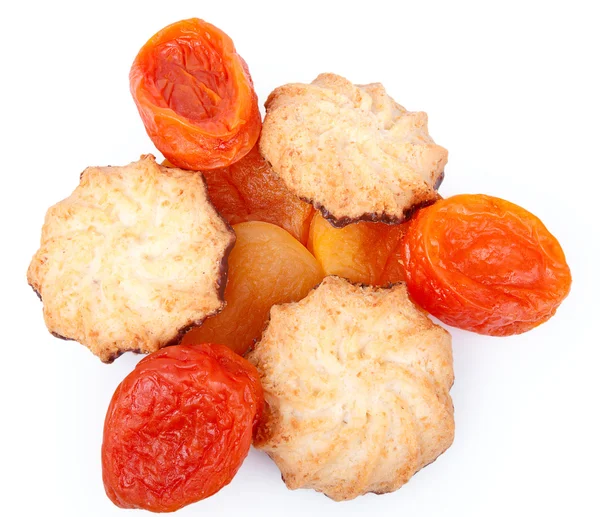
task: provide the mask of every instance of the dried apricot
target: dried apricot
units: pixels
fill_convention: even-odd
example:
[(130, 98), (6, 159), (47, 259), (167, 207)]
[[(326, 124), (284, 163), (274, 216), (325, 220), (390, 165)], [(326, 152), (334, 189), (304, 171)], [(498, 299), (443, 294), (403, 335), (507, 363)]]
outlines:
[(288, 191), (281, 179), (275, 174), (268, 163), (261, 155), (257, 144), (245, 157), (228, 167), (203, 172), (206, 179), (211, 200), (217, 209), (231, 225), (248, 221), (263, 221), (278, 225), (288, 231), (304, 245), (307, 241), (310, 224), (314, 211), (309, 203), (304, 202)]
[(325, 274), (341, 276), (353, 282), (371, 285), (380, 285), (397, 282), (404, 279), (403, 268), (398, 259), (398, 252), (406, 225), (388, 225), (383, 223), (365, 222), (354, 223), (342, 228), (334, 228), (320, 213), (316, 213), (311, 222), (308, 243), (308, 247), (322, 266)]
[(448, 198), (420, 211), (409, 225), (402, 249), (409, 291), (415, 302), (447, 324), (484, 334), (502, 336), (525, 332), (549, 319), (570, 291), (571, 275), (560, 244), (537, 217), (517, 205), (495, 197), (465, 194)]
[(199, 170), (227, 166), (243, 157), (257, 142), (261, 127), (261, 119), (256, 95), (246, 63), (237, 53), (232, 40), (218, 28), (197, 18), (180, 21), (166, 27), (153, 36), (142, 48), (135, 59), (130, 72), (130, 85), (132, 94), (148, 134), (156, 146), (171, 163), (184, 169)]
[(403, 236), (406, 231), (408, 224), (404, 223), (401, 229), (402, 234), (399, 238), (395, 247), (389, 255), (385, 266), (381, 275), (376, 285), (387, 285), (407, 280), (406, 279), (405, 270), (402, 253)]
[(321, 281), (324, 275), (318, 263), (305, 247), (284, 230), (269, 223), (253, 221), (238, 224), (233, 226), (237, 239), (229, 258), (228, 280), (224, 295), (226, 306), (221, 313), (205, 320), (201, 326), (193, 329), (184, 336), (183, 343), (202, 341), (222, 343), (228, 346), (239, 354), (244, 354), (261, 334), (268, 319), (270, 308), (275, 304), (285, 303), (300, 300), (317, 284)]
[(229, 483), (248, 454), (254, 429), (262, 412), (263, 394), (257, 370), (249, 363), (223, 345), (196, 344), (167, 347), (144, 358), (116, 389), (109, 406), (105, 422), (102, 449), (103, 480), (107, 495), (118, 506), (125, 508), (141, 508), (156, 512), (169, 512), (210, 496)]

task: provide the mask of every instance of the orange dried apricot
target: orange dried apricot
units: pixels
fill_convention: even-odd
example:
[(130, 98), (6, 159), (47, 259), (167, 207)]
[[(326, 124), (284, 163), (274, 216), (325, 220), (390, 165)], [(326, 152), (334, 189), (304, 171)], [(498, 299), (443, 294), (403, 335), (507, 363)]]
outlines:
[(191, 346), (170, 346), (156, 352), (141, 360), (115, 391), (106, 415), (102, 448), (102, 473), (106, 493), (117, 506), (124, 508), (139, 508), (157, 512), (171, 512), (212, 495), (230, 482), (240, 467), (250, 448), (253, 432), (260, 418), (264, 404), (263, 393), (258, 372), (251, 364), (224, 346), (194, 342)]
[(268, 319), (270, 308), (275, 304), (297, 301), (303, 298), (324, 276), (322, 269), (316, 260), (305, 247), (284, 230), (270, 223), (252, 221), (233, 225), (237, 238), (236, 243), (229, 257), (229, 267), (228, 280), (224, 294), (226, 306), (221, 313), (204, 321), (202, 325), (189, 331), (183, 338), (183, 344), (203, 341), (223, 344), (243, 355), (261, 334)]
[[(311, 204), (304, 202), (288, 191), (284, 184), (271, 168), (266, 160), (261, 156), (257, 145), (243, 158), (231, 166), (212, 170), (202, 171), (207, 183), (210, 198), (214, 206), (231, 225), (251, 221), (261, 221), (274, 224), (286, 230), (303, 244), (307, 243), (310, 225), (315, 211)], [(176, 167), (166, 158), (161, 165), (168, 167)]]
[(395, 249), (393, 249), (388, 257), (386, 264), (376, 285), (387, 285), (407, 280), (406, 279), (404, 264), (402, 254), (402, 247), (403, 237), (407, 227), (407, 223), (403, 223), (401, 231), (402, 235), (398, 238)]
[(288, 191), (281, 179), (275, 174), (268, 163), (261, 155), (257, 144), (245, 157), (228, 167), (203, 172), (206, 179), (211, 200), (219, 212), (232, 224), (249, 221), (262, 221), (272, 223), (286, 230), (302, 243), (306, 244), (311, 220), (314, 212), (312, 205), (301, 200)]
[(404, 280), (403, 267), (399, 259), (399, 249), (406, 225), (388, 225), (383, 223), (365, 222), (357, 222), (342, 228), (334, 228), (320, 213), (316, 213), (312, 220), (309, 234), (308, 247), (323, 268), (325, 274), (341, 276), (353, 282), (374, 285), (381, 285)]
[(193, 18), (171, 24), (154, 35), (141, 49), (135, 59), (130, 72), (130, 84), (131, 92), (147, 132), (155, 145), (172, 164), (185, 169), (198, 170), (227, 166), (243, 157), (257, 142), (261, 128), (261, 119), (256, 95), (246, 63), (237, 52), (231, 39), (220, 29), (198, 18)]
[(416, 303), (447, 324), (483, 334), (501, 336), (522, 333), (535, 327), (549, 319), (570, 291), (571, 275), (561, 246), (539, 219), (526, 210), (505, 200), (485, 195), (464, 194), (448, 198), (420, 211), (409, 225), (402, 249), (409, 292)]

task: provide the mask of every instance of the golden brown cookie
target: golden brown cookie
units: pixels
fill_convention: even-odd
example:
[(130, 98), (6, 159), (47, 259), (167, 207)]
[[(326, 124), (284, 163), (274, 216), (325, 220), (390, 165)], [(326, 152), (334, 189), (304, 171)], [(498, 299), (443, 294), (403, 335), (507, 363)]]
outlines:
[(342, 77), (332, 74), (321, 74), (310, 84), (289, 84), (273, 90), (265, 105), (267, 110), (260, 141), (260, 150), (291, 191), (301, 198), (312, 203), (335, 226), (343, 226), (359, 220), (380, 221), (395, 223), (402, 222), (417, 208), (434, 202), (447, 160), (447, 151), (434, 143), (428, 132), (426, 114), (422, 112), (409, 112), (389, 97), (381, 84), (354, 85)]
[(398, 489), (420, 469), (433, 461), (452, 444), (454, 433), (453, 405), (449, 393), (453, 380), (451, 338), (448, 332), (436, 325), (410, 301), (404, 283), (387, 288), (358, 286), (338, 277), (328, 277), (302, 301), (272, 307), (270, 321), (261, 340), (248, 357), (260, 373), (267, 407), (255, 440), (255, 446), (267, 452), (279, 467), (288, 489), (313, 488), (336, 500), (348, 500), (368, 492), (385, 493)]
[(82, 173), (80, 183), (71, 196), (48, 209), (42, 231), (41, 244), (28, 269), (28, 282), (41, 297), (46, 325), (54, 335), (82, 343), (105, 362), (110, 362), (125, 351), (151, 352), (178, 340), (186, 329), (199, 323), (222, 308), (227, 268), (226, 260), (235, 240), (233, 231), (209, 202), (202, 174), (161, 167), (150, 154), (124, 167), (89, 167)]

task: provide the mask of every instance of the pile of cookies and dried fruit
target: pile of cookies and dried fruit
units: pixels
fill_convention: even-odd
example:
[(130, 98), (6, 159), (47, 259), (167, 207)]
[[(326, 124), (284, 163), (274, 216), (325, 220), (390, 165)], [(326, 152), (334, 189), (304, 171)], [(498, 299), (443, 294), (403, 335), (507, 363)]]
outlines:
[(450, 334), (427, 316), (426, 311), (449, 325), (487, 335), (502, 336), (526, 332), (549, 319), (570, 291), (571, 277), (561, 246), (537, 217), (510, 202), (485, 195), (465, 194), (443, 199), (438, 193), (448, 153), (429, 137), (426, 113), (407, 111), (388, 95), (381, 84), (355, 85), (335, 74), (321, 74), (311, 84), (287, 84), (270, 93), (263, 122), (248, 68), (226, 33), (199, 19), (189, 19), (168, 26), (152, 37), (136, 56), (130, 75), (131, 91), (149, 136), (166, 159), (161, 165), (149, 154), (124, 167), (87, 167), (74, 193), (48, 210), (39, 247), (28, 268), (28, 282), (41, 297), (46, 327), (56, 336), (80, 342), (107, 364), (126, 351), (149, 353), (118, 386), (106, 414), (102, 452), (103, 481), (107, 495), (118, 506), (167, 513), (210, 496), (230, 482), (253, 444), (274, 459), (288, 488), (313, 488), (340, 502), (370, 492), (383, 493), (395, 491), (452, 445), (454, 434), (453, 404), (449, 392), (454, 380)]

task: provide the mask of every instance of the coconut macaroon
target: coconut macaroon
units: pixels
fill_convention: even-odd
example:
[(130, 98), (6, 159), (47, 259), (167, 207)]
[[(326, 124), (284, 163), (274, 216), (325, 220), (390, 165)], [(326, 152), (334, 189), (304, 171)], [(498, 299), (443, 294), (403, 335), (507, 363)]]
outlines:
[(260, 141), (260, 150), (291, 191), (299, 197), (312, 203), (335, 226), (339, 227), (361, 220), (401, 223), (416, 209), (435, 201), (437, 188), (441, 182), (448, 154), (445, 149), (435, 144), (428, 132), (427, 115), (422, 112), (409, 112), (390, 98), (381, 84), (354, 85), (342, 77), (332, 74), (321, 74), (310, 84), (290, 84), (274, 89), (266, 103), (266, 115)]
[(415, 307), (409, 299), (404, 283), (388, 288), (360, 287), (338, 277), (328, 277), (302, 301), (272, 307), (270, 320), (261, 340), (247, 358), (258, 368), (265, 394), (266, 410), (257, 432), (254, 446), (267, 452), (278, 466), (289, 489), (313, 488), (336, 500), (347, 500), (368, 492), (383, 493), (394, 491), (408, 481), (415, 472), (433, 461), (451, 445), (454, 435), (453, 405), (449, 393), (454, 378), (450, 335)]
[(43, 301), (44, 318), (48, 329), (58, 337), (78, 341), (86, 346), (104, 362), (110, 362), (125, 351), (152, 352), (177, 341), (189, 327), (199, 324), (208, 316), (217, 313), (222, 307), (227, 268), (226, 260), (235, 240), (235, 234), (210, 203), (203, 177), (199, 174), (159, 166), (150, 154), (124, 167), (89, 167), (82, 173), (79, 185), (71, 195), (48, 210), (42, 232), (40, 248), (34, 256), (27, 272), (28, 281)]

